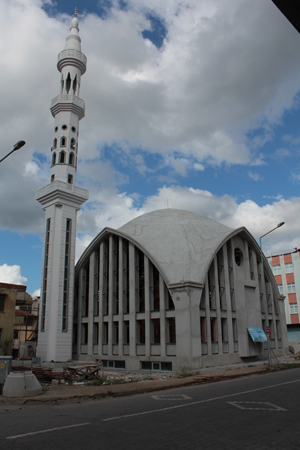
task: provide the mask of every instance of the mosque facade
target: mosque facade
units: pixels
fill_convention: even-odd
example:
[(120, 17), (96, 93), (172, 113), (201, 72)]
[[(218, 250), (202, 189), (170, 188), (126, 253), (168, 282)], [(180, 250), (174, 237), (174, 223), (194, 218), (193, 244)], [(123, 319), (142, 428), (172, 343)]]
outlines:
[[(86, 57), (81, 51), (78, 20), (75, 13), (65, 48), (58, 56), (58, 69), (61, 74), (60, 94), (52, 100), (51, 111), (55, 120), (53, 144), (51, 151), (51, 167), (50, 184), (37, 191), (37, 198), (45, 211), (45, 231), (41, 289), (41, 300), (38, 353), (43, 361), (93, 361), (102, 359), (104, 367), (131, 370), (156, 370), (176, 372), (200, 368), (204, 366), (226, 364), (266, 357), (266, 342), (253, 342), (248, 328), (266, 329), (266, 318), (270, 327), (270, 345), (275, 355), (283, 354), (288, 346), (283, 296), (279, 292), (275, 279), (265, 257), (261, 258), (259, 245), (246, 228), (231, 229), (204, 216), (192, 212), (170, 209), (154, 211), (136, 218), (118, 229), (106, 228), (93, 240), (75, 265), (76, 215), (81, 206), (88, 198), (88, 191), (76, 186), (79, 122), (84, 116), (84, 101), (79, 97), (81, 78), (86, 69)], [(266, 291), (267, 308), (264, 301), (264, 286)]]

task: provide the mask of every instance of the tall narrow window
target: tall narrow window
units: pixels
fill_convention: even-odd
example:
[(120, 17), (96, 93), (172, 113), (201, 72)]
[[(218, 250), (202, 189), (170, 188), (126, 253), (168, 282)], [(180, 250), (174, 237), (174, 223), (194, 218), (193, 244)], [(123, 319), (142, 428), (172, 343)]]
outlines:
[(145, 289), (144, 285), (145, 281), (144, 264), (144, 255), (142, 251), (137, 249), (136, 252), (136, 283), (137, 305), (137, 312), (141, 312), (145, 311)]
[(118, 314), (119, 312), (119, 241), (118, 237), (114, 236), (113, 239), (113, 314)]
[(123, 343), (126, 345), (128, 345), (130, 341), (130, 326), (129, 321), (124, 321), (123, 324)]
[(53, 167), (56, 163), (56, 155), (55, 151), (52, 155), (52, 165)]
[(116, 321), (114, 322), (113, 323), (113, 344), (115, 345), (119, 343), (119, 323), (120, 322)]
[(151, 310), (158, 311), (160, 310), (160, 300), (159, 279), (159, 273), (157, 269), (154, 265), (150, 263), (150, 278), (151, 282), (150, 291), (150, 296), (151, 294), (150, 300)]
[(53, 148), (56, 149), (57, 147), (57, 138), (54, 138), (53, 143)]
[(76, 93), (77, 85), (77, 75), (76, 75), (73, 81), (73, 87), (72, 85), (73, 95), (77, 94)]
[(140, 344), (145, 344), (145, 320), (138, 320), (137, 323), (137, 343)]
[(211, 342), (218, 342), (217, 335), (217, 322), (216, 318), (212, 318), (210, 319), (211, 331)]
[(154, 344), (160, 344), (160, 319), (151, 319), (151, 343)]
[(89, 305), (89, 261), (82, 270), (83, 270), (83, 286), (82, 305), (82, 316), (84, 317), (88, 317)]
[(74, 150), (75, 150), (75, 147), (76, 143), (75, 138), (72, 138), (70, 142), (70, 148)]
[(71, 77), (69, 72), (66, 80), (66, 94), (69, 94), (70, 89), (71, 85)]
[(94, 345), (98, 345), (99, 341), (99, 323), (97, 322), (96, 321), (93, 325), (93, 343)]
[(66, 225), (65, 248), (65, 253), (64, 270), (64, 274), (63, 297), (63, 301), (62, 324), (62, 331), (68, 331), (68, 322), (67, 318), (68, 312), (68, 306), (69, 284), (69, 276), (70, 260), (71, 238), (71, 219), (66, 219)]
[(66, 138), (64, 135), (62, 138), (61, 136), (60, 145), (62, 147), (66, 147)]
[(71, 184), (73, 183), (73, 175), (69, 174), (68, 175), (68, 183)]
[(73, 167), (74, 163), (74, 153), (72, 152), (70, 152), (69, 157), (69, 165), (72, 165)]
[(214, 263), (213, 261), (208, 272), (208, 277), (209, 295), (210, 310), (215, 310), (216, 308), (216, 300), (215, 281), (215, 276)]
[(103, 313), (104, 315), (108, 315), (109, 311), (109, 256), (108, 245), (108, 241), (104, 241), (103, 243), (104, 249), (103, 272)]
[(60, 156), (59, 163), (64, 163), (65, 161), (65, 153), (63, 150), (61, 153), (60, 151)]
[(206, 325), (206, 317), (200, 317), (201, 336), (201, 342), (205, 343), (206, 342), (207, 342)]
[(127, 240), (123, 239), (123, 312), (125, 313), (129, 313), (129, 245)]
[(47, 288), (48, 264), (49, 260), (49, 254), (50, 232), (50, 226), (51, 222), (50, 219), (47, 219), (46, 226), (45, 241), (44, 266), (43, 281), (42, 300), (41, 321), (41, 332), (45, 331), (45, 322), (46, 310)]
[(171, 318), (168, 318), (167, 321), (167, 343), (171, 344), (175, 344), (176, 342), (176, 332), (175, 321), (175, 317)]
[(108, 322), (103, 322), (102, 329), (102, 333), (103, 345), (107, 345), (108, 343)]
[(4, 294), (0, 294), (0, 312), (3, 312), (4, 310), (4, 302), (5, 296)]

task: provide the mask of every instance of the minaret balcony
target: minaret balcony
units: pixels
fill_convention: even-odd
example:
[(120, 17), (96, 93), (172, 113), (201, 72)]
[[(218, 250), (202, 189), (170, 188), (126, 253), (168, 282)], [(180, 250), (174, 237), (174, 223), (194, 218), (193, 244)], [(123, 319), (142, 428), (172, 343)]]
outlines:
[(61, 94), (52, 99), (50, 110), (54, 118), (60, 111), (70, 111), (78, 115), (80, 121), (85, 115), (85, 101), (76, 96), (68, 94)]
[(80, 69), (81, 71), (81, 75), (82, 75), (86, 72), (87, 59), (85, 55), (79, 51), (74, 49), (65, 49), (58, 54), (58, 60), (57, 67), (60, 72), (61, 72), (62, 68), (66, 66), (74, 66)]
[(72, 205), (76, 207), (81, 207), (79, 206), (89, 199), (89, 192), (82, 188), (60, 181), (56, 181), (38, 190), (36, 194), (36, 199), (44, 206), (48, 206), (52, 204), (60, 205), (61, 204), (65, 204)]

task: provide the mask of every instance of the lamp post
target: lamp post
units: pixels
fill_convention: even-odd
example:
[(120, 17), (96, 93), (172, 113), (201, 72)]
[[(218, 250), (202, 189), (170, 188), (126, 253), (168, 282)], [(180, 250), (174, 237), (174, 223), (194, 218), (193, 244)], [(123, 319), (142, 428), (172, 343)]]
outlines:
[(12, 151), (11, 151), (4, 157), (0, 160), (0, 163), (5, 159), (12, 153), (17, 150), (18, 150), (26, 144), (26, 142), (22, 140), (21, 140), (17, 142), (14, 146)]
[[(276, 229), (284, 225), (286, 223), (284, 222), (280, 222), (277, 226), (260, 237), (260, 244), (261, 264), (261, 272), (263, 288), (263, 300), (265, 311), (265, 324), (266, 328), (269, 327), (268, 312), (267, 307), (266, 292), (265, 281), (263, 263), (262, 241), (262, 238)], [(268, 358), (268, 364), (271, 365), (272, 363), (271, 354), (271, 350), (269, 336), (267, 336), (267, 340)]]

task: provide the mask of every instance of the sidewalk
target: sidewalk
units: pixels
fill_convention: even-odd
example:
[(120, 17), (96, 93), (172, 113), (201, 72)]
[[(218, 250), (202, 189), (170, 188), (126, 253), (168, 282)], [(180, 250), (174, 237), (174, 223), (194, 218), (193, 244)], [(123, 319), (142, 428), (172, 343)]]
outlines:
[[(269, 366), (262, 362), (247, 364), (239, 364), (227, 366), (204, 368), (194, 374), (182, 377), (172, 377), (141, 381), (122, 384), (103, 385), (99, 386), (59, 384), (57, 385), (43, 385), (43, 391), (40, 395), (33, 397), (9, 398), (0, 396), (0, 413), (2, 412), (36, 406), (43, 406), (58, 405), (70, 403), (80, 403), (85, 401), (98, 400), (103, 399), (109, 396), (125, 396), (170, 389), (190, 385), (201, 384), (237, 378), (239, 377), (265, 373), (272, 371), (283, 370), (292, 367), (300, 367), (300, 361), (290, 357), (280, 358), (279, 363)], [(155, 376), (160, 376), (156, 372)]]

